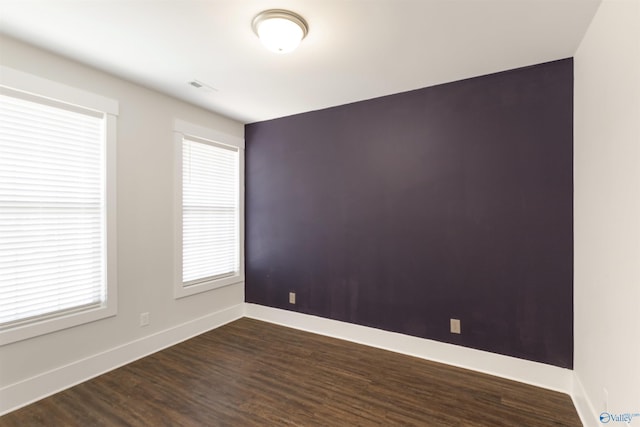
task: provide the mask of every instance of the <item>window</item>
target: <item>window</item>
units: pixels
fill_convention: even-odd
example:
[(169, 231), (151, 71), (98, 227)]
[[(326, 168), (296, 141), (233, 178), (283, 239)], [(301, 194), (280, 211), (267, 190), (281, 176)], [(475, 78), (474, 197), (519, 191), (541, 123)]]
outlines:
[(116, 314), (115, 237), (115, 190), (114, 184), (115, 115), (118, 103), (105, 98), (3, 67), (0, 85), (0, 345), (107, 317)]
[(243, 281), (242, 237), (243, 197), (242, 190), (243, 140), (193, 125), (178, 121), (176, 125), (177, 161), (178, 193), (177, 232), (178, 264), (175, 293), (177, 298)]

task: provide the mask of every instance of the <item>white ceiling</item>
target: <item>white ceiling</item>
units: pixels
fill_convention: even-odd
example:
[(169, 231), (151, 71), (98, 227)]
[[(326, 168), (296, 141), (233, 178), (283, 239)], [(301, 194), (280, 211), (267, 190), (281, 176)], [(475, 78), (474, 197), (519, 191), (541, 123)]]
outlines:
[[(246, 123), (280, 117), (504, 70), (573, 56), (601, 0), (214, 0), (0, 0), (0, 32), (17, 38)], [(269, 8), (286, 8), (301, 14), (309, 23), (309, 35), (292, 54), (280, 55), (267, 51), (252, 33), (251, 22), (256, 14)], [(195, 78), (217, 88), (216, 92), (204, 93), (186, 84)]]

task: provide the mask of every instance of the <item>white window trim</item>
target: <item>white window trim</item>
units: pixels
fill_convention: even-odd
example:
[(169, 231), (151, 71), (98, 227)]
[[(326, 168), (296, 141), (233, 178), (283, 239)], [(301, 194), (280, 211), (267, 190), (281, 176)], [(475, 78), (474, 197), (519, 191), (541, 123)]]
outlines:
[[(244, 282), (244, 154), (245, 142), (242, 138), (176, 119), (174, 123), (174, 220), (175, 227), (174, 234), (174, 246), (175, 250), (174, 257), (174, 298), (177, 299), (235, 284)], [(239, 180), (238, 184), (239, 210), (239, 270), (237, 275), (207, 281), (186, 287), (182, 283), (182, 145), (184, 137), (192, 137), (238, 148), (239, 162)]]
[(0, 346), (114, 316), (117, 314), (117, 240), (116, 217), (116, 121), (118, 113), (118, 102), (105, 97), (3, 66), (0, 66), (0, 86), (83, 108), (105, 113), (106, 139), (106, 150), (105, 154), (106, 166), (105, 172), (106, 194), (106, 270), (107, 296), (105, 304), (101, 307), (76, 312), (14, 327), (0, 332)]
[(54, 100), (92, 110), (114, 116), (118, 116), (119, 112), (119, 106), (118, 101), (99, 95), (33, 75), (4, 66), (0, 66), (0, 85), (4, 86), (11, 89), (33, 94), (34, 96), (49, 98)]

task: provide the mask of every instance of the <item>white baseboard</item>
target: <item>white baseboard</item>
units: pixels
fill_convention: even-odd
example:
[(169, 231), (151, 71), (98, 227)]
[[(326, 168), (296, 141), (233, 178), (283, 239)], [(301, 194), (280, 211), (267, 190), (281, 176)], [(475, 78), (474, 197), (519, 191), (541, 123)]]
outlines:
[(602, 425), (599, 420), (593, 405), (585, 391), (581, 382), (577, 374), (574, 374), (573, 383), (573, 388), (571, 394), (572, 399), (575, 407), (582, 422), (585, 427), (597, 427)]
[(244, 316), (244, 304), (238, 304), (228, 308), (153, 334), (111, 349), (106, 351), (7, 386), (0, 389), (0, 416), (19, 408), (85, 381), (158, 351), (235, 320)]
[(568, 394), (572, 393), (574, 371), (549, 365), (464, 347), (348, 323), (295, 312), (247, 303), (245, 307), (245, 316), (251, 318), (327, 336), (333, 337), (424, 359), (464, 368)]

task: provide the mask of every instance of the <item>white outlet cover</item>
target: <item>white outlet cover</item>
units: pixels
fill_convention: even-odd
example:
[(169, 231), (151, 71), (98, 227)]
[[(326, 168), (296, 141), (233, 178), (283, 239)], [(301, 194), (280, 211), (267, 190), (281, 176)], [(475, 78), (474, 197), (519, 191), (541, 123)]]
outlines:
[(460, 320), (458, 319), (452, 319), (454, 318), (450, 319), (450, 331), (451, 333), (460, 334), (461, 332), (461, 327)]
[(290, 292), (289, 295), (289, 303), (292, 304), (296, 304), (296, 294), (294, 292)]
[(147, 312), (140, 314), (140, 326), (145, 326), (149, 325), (149, 313)]

